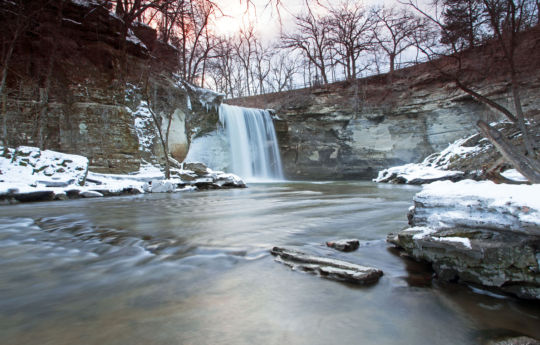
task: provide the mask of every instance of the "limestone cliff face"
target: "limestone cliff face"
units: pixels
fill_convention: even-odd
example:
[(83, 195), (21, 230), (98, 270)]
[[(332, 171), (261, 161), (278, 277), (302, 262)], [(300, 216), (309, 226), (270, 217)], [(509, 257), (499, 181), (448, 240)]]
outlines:
[[(437, 70), (427, 63), (397, 72), (392, 83), (388, 83), (385, 75), (358, 80), (333, 84), (323, 87), (225, 101), (231, 104), (251, 107), (275, 109), (278, 119), (275, 123), (286, 177), (297, 179), (337, 179), (373, 178), (379, 170), (391, 166), (420, 161), (428, 155), (442, 149), (455, 140), (477, 132), (476, 121), (480, 119), (490, 121), (499, 119), (497, 114), (456, 88), (452, 82), (442, 80)], [(522, 44), (519, 63), (522, 83), (521, 87), (524, 109), (528, 117), (540, 116), (540, 62), (530, 57), (540, 55), (540, 28), (536, 28)], [(491, 60), (489, 76), (477, 74), (470, 77), (476, 90), (513, 110), (507, 76), (501, 69), (500, 57), (488, 48), (470, 55), (466, 66), (473, 71), (479, 65)]]
[[(11, 146), (28, 145), (69, 153), (79, 154), (89, 158), (91, 171), (124, 173), (138, 170), (141, 160), (158, 163), (163, 160), (163, 150), (156, 131), (156, 125), (148, 111), (148, 102), (156, 115), (162, 132), (166, 133), (170, 117), (169, 140), (169, 152), (181, 162), (186, 155), (192, 130), (186, 122), (194, 123), (198, 112), (204, 111), (199, 99), (200, 90), (188, 89), (173, 73), (178, 61), (176, 49), (157, 40), (156, 30), (136, 22), (124, 46), (121, 34), (122, 22), (97, 3), (80, 1), (50, 2), (43, 1), (43, 6), (17, 41), (8, 74), (2, 126), (7, 132), (0, 132), (1, 140)], [(9, 39), (10, 31), (2, 30), (0, 37)], [(0, 18), (1, 22), (8, 23), (11, 18)], [(192, 98), (192, 109), (187, 105)], [(10, 6), (8, 1), (1, 5)]]

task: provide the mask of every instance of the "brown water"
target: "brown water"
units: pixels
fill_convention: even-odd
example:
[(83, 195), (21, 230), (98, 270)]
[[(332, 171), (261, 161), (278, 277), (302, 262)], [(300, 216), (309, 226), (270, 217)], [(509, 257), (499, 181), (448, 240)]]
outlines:
[[(0, 208), (0, 344), (339, 344), (477, 344), (498, 335), (523, 334), (540, 338), (540, 304), (507, 298), (498, 298), (475, 292), (466, 286), (430, 284), (426, 267), (399, 257), (384, 241), (386, 234), (406, 227), (406, 213), (417, 187), (377, 185), (366, 182), (335, 183), (293, 183), (252, 185), (249, 189), (152, 195), (5, 206)], [(275, 261), (268, 251), (274, 245), (297, 246), (304, 250), (377, 267), (386, 272), (377, 285), (366, 288), (356, 287), (293, 271)], [(361, 248), (353, 253), (341, 253), (323, 247), (324, 241), (352, 237), (361, 239)]]

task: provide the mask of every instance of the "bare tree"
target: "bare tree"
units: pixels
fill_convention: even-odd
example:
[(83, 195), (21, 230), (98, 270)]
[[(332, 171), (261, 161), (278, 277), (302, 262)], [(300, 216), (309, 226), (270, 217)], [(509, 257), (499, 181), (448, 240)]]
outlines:
[(331, 36), (332, 50), (336, 56), (338, 56), (337, 62), (343, 65), (345, 69), (345, 74), (348, 79), (353, 79), (357, 77), (358, 69), (357, 63), (360, 56), (363, 52), (367, 51), (372, 47), (374, 38), (373, 31), (375, 23), (371, 15), (360, 3), (349, 0), (344, 0), (336, 7), (330, 8), (330, 16), (328, 21)]
[(309, 5), (307, 14), (295, 16), (295, 22), (298, 32), (289, 34), (285, 33), (282, 36), (283, 48), (287, 48), (300, 50), (302, 53), (316, 69), (322, 79), (323, 83), (328, 83), (327, 71), (328, 67), (328, 61), (331, 50), (330, 26), (328, 24), (328, 18), (323, 16), (315, 16)]
[(392, 81), (393, 75), (395, 68), (396, 58), (407, 49), (414, 45), (414, 41), (410, 39), (418, 29), (423, 27), (424, 23), (412, 13), (404, 8), (398, 9), (394, 7), (390, 8), (383, 7), (373, 11), (373, 15), (377, 18), (377, 27), (374, 32), (377, 43), (381, 49), (385, 52), (389, 59), (389, 80)]

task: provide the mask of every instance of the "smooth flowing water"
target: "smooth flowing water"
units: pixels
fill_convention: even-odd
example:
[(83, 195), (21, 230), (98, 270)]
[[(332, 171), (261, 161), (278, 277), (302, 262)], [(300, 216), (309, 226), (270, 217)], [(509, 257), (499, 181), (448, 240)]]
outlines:
[[(366, 182), (336, 182), (332, 183), (292, 183), (251, 185), (249, 189), (137, 196), (4, 206), (0, 208), (0, 344), (145, 344), (477, 344), (496, 335), (518, 333), (540, 338), (540, 305), (533, 303), (479, 294), (462, 285), (430, 285), (427, 267), (398, 256), (385, 242), (386, 233), (406, 227), (406, 213), (417, 187), (379, 185)], [(268, 251), (274, 245), (289, 246), (382, 269), (386, 273), (375, 286), (365, 287), (336, 282), (292, 270), (274, 260)], [(354, 253), (342, 253), (327, 248), (322, 244), (328, 240), (352, 237), (361, 239), (361, 247)]]
[(219, 109), (220, 122), (224, 125), (231, 152), (232, 167), (231, 172), (239, 176), (248, 181), (261, 180), (283, 180), (281, 161), (275, 132), (271, 116), (267, 110), (239, 107), (222, 104)]

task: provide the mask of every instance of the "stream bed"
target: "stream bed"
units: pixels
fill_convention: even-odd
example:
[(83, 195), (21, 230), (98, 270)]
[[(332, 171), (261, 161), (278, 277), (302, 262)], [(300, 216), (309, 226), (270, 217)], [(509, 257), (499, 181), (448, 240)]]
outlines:
[[(402, 257), (385, 242), (386, 234), (407, 227), (406, 214), (419, 187), (374, 184), (370, 182), (286, 182), (271, 184), (252, 184), (246, 189), (140, 195), (136, 196), (0, 206), (0, 344), (131, 344), (418, 344), (478, 344), (498, 336), (523, 334), (540, 339), (540, 307), (538, 303), (494, 295), (461, 285), (431, 282), (429, 267)], [(295, 271), (275, 261), (269, 250), (274, 246), (284, 246), (382, 269), (385, 275), (374, 286), (362, 287), (328, 280), (312, 275)], [(326, 247), (324, 241), (358, 237), (361, 247), (353, 253), (342, 253)]]

